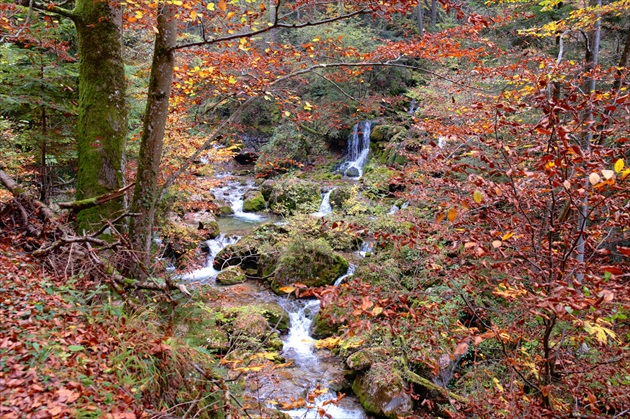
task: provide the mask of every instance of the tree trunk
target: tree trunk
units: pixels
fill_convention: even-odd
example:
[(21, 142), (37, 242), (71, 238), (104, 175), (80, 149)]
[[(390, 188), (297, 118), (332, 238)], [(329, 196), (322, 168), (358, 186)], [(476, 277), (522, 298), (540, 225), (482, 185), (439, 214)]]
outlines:
[(437, 17), (437, 0), (432, 0), (431, 5), (431, 29), (434, 33), (436, 31)]
[[(174, 65), (174, 52), (170, 49), (175, 45), (176, 39), (177, 23), (174, 17), (174, 8), (161, 1), (159, 6), (157, 22), (158, 33), (156, 35), (150, 79), (149, 88), (138, 162), (138, 167), (131, 211), (140, 215), (131, 219), (130, 228), (130, 236), (132, 244), (137, 256), (145, 267), (149, 266), (149, 262), (151, 238), (157, 200), (158, 173), (162, 155), (163, 142), (166, 124)], [(132, 275), (136, 277), (142, 277), (144, 272), (139, 265), (130, 270)]]
[[(79, 63), (79, 116), (77, 133), (78, 147), (78, 172), (76, 197), (80, 200), (101, 195), (120, 189), (124, 183), (124, 153), (127, 131), (126, 85), (122, 55), (122, 14), (117, 2), (109, 1), (77, 0), (73, 15), (78, 37)], [(123, 209), (123, 201), (118, 200), (82, 211), (78, 215), (78, 230), (93, 230), (102, 218), (110, 218), (115, 213)]]
[[(588, 215), (589, 209), (588, 194), (585, 194), (578, 212), (577, 230), (579, 235), (576, 248), (576, 259), (579, 264), (576, 280), (578, 284), (582, 284), (584, 277), (584, 270), (586, 235), (586, 231), (588, 224)], [(596, 80), (594, 76), (589, 76), (586, 81), (584, 88), (584, 94), (588, 101), (585, 117), (586, 124), (582, 147), (585, 155), (590, 155), (593, 136), (593, 112), (594, 100), (591, 96), (596, 91)], [(586, 57), (586, 68), (587, 72), (594, 71), (598, 63), (599, 51), (601, 36), (601, 18), (598, 18), (587, 48)], [(591, 189), (587, 172), (585, 175), (584, 186), (587, 191)], [(593, 0), (590, 5), (601, 8), (602, 4), (602, 0)], [(588, 170), (587, 165), (584, 170)]]
[(419, 32), (419, 36), (422, 38), (423, 37), (424, 29), (423, 25), (424, 15), (424, 8), (422, 4), (422, 2), (419, 2), (417, 6), (416, 13), (417, 24)]

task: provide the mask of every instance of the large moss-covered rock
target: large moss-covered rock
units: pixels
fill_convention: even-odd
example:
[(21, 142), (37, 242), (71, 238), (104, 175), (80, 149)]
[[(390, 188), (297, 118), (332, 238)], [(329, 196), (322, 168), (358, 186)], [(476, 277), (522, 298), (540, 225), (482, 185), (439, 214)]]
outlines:
[(333, 336), (337, 333), (339, 329), (339, 325), (331, 323), (327, 318), (321, 316), (321, 313), (318, 313), (315, 317), (313, 321), (312, 332), (311, 334), (313, 338), (318, 339), (324, 339)]
[(346, 273), (349, 265), (346, 259), (339, 255), (334, 253), (331, 247), (324, 239), (310, 240), (304, 240), (300, 238), (295, 238), (289, 244), (278, 262), (272, 285), (273, 291), (278, 292), (280, 287), (297, 282), (304, 284), (309, 287), (314, 287), (332, 284), (340, 276)]
[(216, 278), (216, 282), (221, 285), (232, 285), (244, 282), (246, 278), (245, 273), (241, 267), (237, 266), (230, 266), (219, 272)]
[(321, 199), (319, 192), (319, 186), (313, 183), (296, 178), (291, 178), (273, 183), (272, 191), (269, 196), (269, 207), (272, 212), (283, 215), (291, 215), (299, 213), (311, 213), (316, 211), (319, 207)]
[(267, 320), (270, 327), (278, 330), (282, 332), (287, 332), (290, 327), (290, 319), (288, 313), (281, 307), (277, 304), (273, 303), (266, 303), (260, 305), (260, 312)]
[(355, 379), (353, 383), (352, 388), (365, 410), (369, 413), (375, 415), (395, 419), (401, 416), (405, 417), (412, 414), (413, 406), (413, 402), (410, 396), (405, 391), (406, 385), (399, 371), (389, 363), (374, 363), (367, 373)]
[(243, 212), (257, 212), (262, 211), (266, 209), (266, 203), (264, 197), (260, 191), (251, 191), (246, 194), (243, 204)]
[(214, 269), (221, 270), (229, 266), (239, 265), (244, 271), (251, 270), (257, 271), (258, 265), (258, 248), (259, 244), (256, 239), (250, 236), (242, 239), (237, 243), (227, 246), (218, 253), (215, 258), (213, 264)]

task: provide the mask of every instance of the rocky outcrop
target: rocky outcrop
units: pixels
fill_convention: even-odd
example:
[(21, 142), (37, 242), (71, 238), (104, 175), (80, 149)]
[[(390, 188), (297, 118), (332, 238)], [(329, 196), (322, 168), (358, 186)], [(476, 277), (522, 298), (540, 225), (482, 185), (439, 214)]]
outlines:
[[(365, 410), (369, 413), (375, 415), (394, 419), (411, 415), (413, 408), (413, 401), (406, 391), (407, 385), (403, 379), (401, 373), (393, 366), (389, 363), (374, 363), (365, 374), (361, 375), (354, 380), (352, 388)], [(357, 359), (357, 366), (364, 366), (368, 361), (367, 357), (364, 359)]]

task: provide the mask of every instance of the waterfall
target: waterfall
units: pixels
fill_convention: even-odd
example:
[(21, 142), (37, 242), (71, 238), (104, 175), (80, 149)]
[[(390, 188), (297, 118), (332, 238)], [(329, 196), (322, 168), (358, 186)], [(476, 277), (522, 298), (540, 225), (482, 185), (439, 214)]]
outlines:
[(356, 269), (356, 265), (350, 264), (346, 273), (338, 278), (337, 279), (334, 283), (334, 286), (338, 286), (347, 278), (353, 275)]
[(363, 174), (363, 167), (366, 162), (368, 157), (370, 144), (371, 122), (369, 121), (364, 121), (354, 125), (352, 133), (348, 139), (347, 153), (346, 160), (341, 166), (340, 170), (344, 176), (355, 178), (361, 178)]
[(213, 266), (214, 259), (219, 252), (228, 245), (236, 243), (241, 238), (238, 236), (227, 236), (224, 234), (220, 234), (217, 238), (205, 241), (205, 246), (208, 250), (208, 255), (204, 267), (182, 276), (181, 279), (185, 281), (196, 281), (215, 277), (219, 272)]
[(330, 197), (331, 193), (337, 188), (333, 188), (323, 194), (322, 197), (322, 201), (321, 203), (318, 211), (312, 214), (313, 216), (317, 216), (319, 217), (327, 215), (331, 213), (332, 213), (332, 208), (330, 202)]

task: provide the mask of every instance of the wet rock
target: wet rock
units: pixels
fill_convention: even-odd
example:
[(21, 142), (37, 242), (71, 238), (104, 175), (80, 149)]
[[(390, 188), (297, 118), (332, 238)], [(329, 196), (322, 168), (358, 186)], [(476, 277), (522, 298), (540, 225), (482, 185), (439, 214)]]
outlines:
[(348, 177), (359, 177), (361, 174), (358, 168), (354, 167), (350, 167), (345, 171), (344, 175)]
[(214, 269), (221, 270), (229, 266), (239, 265), (242, 269), (246, 271), (249, 269), (258, 270), (258, 244), (256, 240), (250, 236), (245, 238), (234, 244), (227, 246), (216, 255), (213, 265)]
[(230, 266), (220, 271), (216, 278), (216, 282), (221, 285), (232, 285), (244, 282), (246, 278), (243, 269), (238, 266)]
[(250, 191), (245, 195), (243, 205), (243, 212), (257, 212), (262, 211), (266, 209), (266, 203), (263, 194), (259, 191)]
[(391, 365), (384, 363), (374, 363), (367, 373), (355, 379), (352, 388), (365, 410), (369, 413), (375, 415), (394, 419), (400, 416), (405, 417), (412, 414), (413, 402), (410, 396), (405, 392), (406, 384), (402, 378), (400, 372)]
[(232, 215), (234, 214), (234, 210), (229, 206), (227, 205), (223, 205), (225, 206), (221, 206), (218, 211), (220, 216), (227, 216)]
[(290, 326), (290, 320), (289, 316), (285, 310), (276, 303), (267, 303), (260, 306), (261, 313), (267, 320), (271, 328), (274, 328), (282, 332), (288, 331)]

